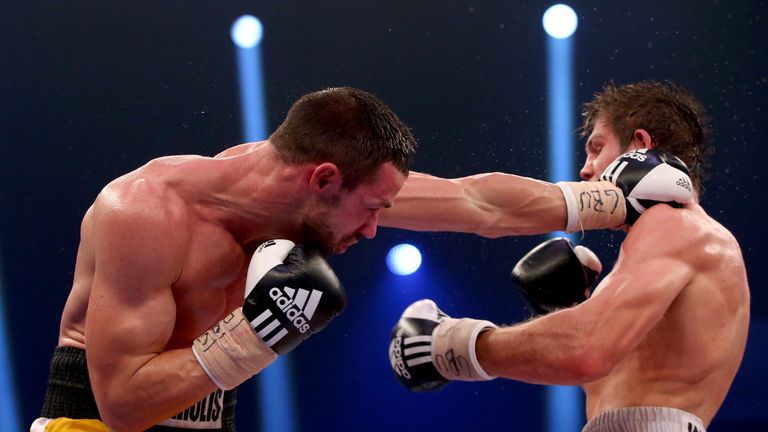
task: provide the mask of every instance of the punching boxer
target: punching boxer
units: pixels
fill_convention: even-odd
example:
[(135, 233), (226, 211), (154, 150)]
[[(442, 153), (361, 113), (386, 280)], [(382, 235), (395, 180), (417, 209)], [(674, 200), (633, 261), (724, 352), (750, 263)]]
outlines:
[[(62, 315), (58, 344), (52, 359), (49, 383), (40, 419), (32, 427), (38, 430), (234, 430), (232, 389), (324, 326), (344, 307), (344, 292), (322, 256), (342, 252), (361, 239), (374, 237), (380, 209), (391, 206), (408, 173), (416, 143), (409, 130), (387, 106), (373, 96), (354, 88), (336, 88), (305, 95), (293, 105), (283, 123), (267, 141), (240, 145), (227, 150), (216, 157), (175, 156), (156, 159), (106, 185), (84, 216), (72, 289)], [(286, 241), (264, 243), (272, 238)]]
[(634, 212), (642, 213), (627, 230), (616, 264), (589, 296), (591, 283), (601, 266), (590, 254), (578, 253), (564, 240), (552, 240), (526, 255), (512, 270), (518, 286), (541, 316), (517, 325), (500, 328), (485, 320), (448, 318), (431, 300), (418, 301), (406, 309), (393, 331), (389, 352), (393, 370), (402, 384), (415, 391), (435, 389), (452, 380), (485, 380), (500, 377), (541, 384), (581, 385), (586, 395), (586, 431), (704, 431), (723, 402), (743, 357), (748, 332), (750, 295), (740, 247), (731, 233), (707, 214), (699, 204), (703, 163), (709, 151), (706, 121), (701, 104), (685, 90), (671, 83), (643, 82), (620, 86), (608, 85), (584, 106), (583, 136), (587, 136), (585, 163), (580, 176), (589, 181), (634, 177), (639, 165), (651, 163), (668, 170), (667, 165), (679, 166), (679, 162), (661, 149), (675, 154), (689, 167), (693, 200), (678, 209), (664, 203), (647, 208), (646, 201), (628, 200)]

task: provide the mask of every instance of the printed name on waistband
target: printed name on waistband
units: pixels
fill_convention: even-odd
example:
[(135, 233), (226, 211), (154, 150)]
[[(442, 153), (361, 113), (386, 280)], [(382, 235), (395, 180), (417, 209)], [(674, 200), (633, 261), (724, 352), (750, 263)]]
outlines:
[(223, 399), (224, 391), (218, 388), (217, 390), (196, 403), (196, 404), (188, 408), (169, 419), (158, 424), (160, 425), (183, 429), (212, 429), (221, 428), (223, 409)]

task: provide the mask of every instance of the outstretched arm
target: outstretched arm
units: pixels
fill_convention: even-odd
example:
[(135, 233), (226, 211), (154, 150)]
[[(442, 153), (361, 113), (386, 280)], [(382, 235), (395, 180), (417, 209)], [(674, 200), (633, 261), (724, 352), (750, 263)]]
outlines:
[(525, 177), (501, 173), (488, 173), (453, 179), (449, 179), (413, 172), (398, 195), (393, 207), (382, 212), (378, 223), (383, 226), (423, 231), (448, 231), (473, 233), (488, 237), (535, 234), (564, 229), (566, 225), (566, 205), (563, 193), (559, 187), (553, 184)]
[(398, 196), (393, 208), (382, 213), (379, 225), (425, 231), (449, 231), (473, 233), (488, 237), (527, 234), (535, 234), (564, 229), (569, 232), (603, 228), (617, 228), (625, 224), (632, 224), (646, 208), (660, 202), (683, 204), (691, 200), (690, 179), (683, 164), (673, 156), (662, 152), (642, 149), (619, 156), (603, 175), (603, 181), (585, 182), (561, 182), (554, 184), (515, 175), (499, 173), (480, 174), (456, 179), (446, 179), (419, 173), (412, 173)]

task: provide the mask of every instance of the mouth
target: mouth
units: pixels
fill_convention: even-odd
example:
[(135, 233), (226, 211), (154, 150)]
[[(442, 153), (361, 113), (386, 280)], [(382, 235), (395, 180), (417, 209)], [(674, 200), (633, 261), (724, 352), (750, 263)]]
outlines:
[(341, 243), (335, 248), (334, 252), (338, 254), (342, 254), (348, 250), (346, 249), (348, 249), (359, 241), (358, 239), (355, 239), (347, 241)]

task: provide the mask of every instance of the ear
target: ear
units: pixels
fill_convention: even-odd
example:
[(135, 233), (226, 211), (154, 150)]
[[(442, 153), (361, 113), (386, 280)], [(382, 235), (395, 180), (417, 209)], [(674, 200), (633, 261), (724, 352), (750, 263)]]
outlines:
[(633, 138), (632, 142), (636, 147), (638, 149), (651, 149), (655, 148), (655, 144), (652, 141), (650, 134), (644, 129), (636, 129), (633, 134)]
[(339, 169), (335, 164), (327, 162), (317, 166), (311, 174), (309, 182), (309, 187), (311, 192), (323, 196), (330, 198), (337, 195), (341, 192), (343, 178)]

